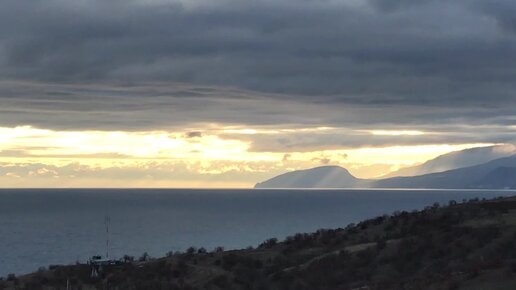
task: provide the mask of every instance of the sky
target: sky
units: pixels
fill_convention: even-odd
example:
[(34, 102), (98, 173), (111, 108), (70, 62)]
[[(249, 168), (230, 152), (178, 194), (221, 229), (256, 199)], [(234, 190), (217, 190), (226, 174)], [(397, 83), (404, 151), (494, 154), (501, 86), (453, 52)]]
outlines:
[(375, 178), (404, 167), (418, 164), (445, 153), (474, 147), (516, 143), (516, 20), (516, 2), (509, 0), (255, 0), (247, 1), (225, 0), (45, 0), (0, 0), (0, 43), (0, 187), (252, 187), (255, 183), (287, 171), (325, 165), (341, 165), (360, 178)]

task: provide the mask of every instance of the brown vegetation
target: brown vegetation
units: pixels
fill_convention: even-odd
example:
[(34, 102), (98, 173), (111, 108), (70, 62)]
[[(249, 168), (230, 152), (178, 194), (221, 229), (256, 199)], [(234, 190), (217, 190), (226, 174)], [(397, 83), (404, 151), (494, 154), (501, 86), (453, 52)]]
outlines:
[(106, 269), (99, 278), (91, 278), (88, 265), (62, 266), (18, 278), (12, 277), (0, 281), (0, 289), (66, 289), (67, 280), (72, 289), (202, 289), (219, 290), (242, 289), (257, 290), (378, 289), (516, 289), (516, 198), (508, 198), (489, 201), (473, 200), (459, 204), (453, 201), (445, 208), (436, 204), (418, 212), (397, 212), (390, 216), (382, 216), (340, 229), (325, 229), (309, 234), (296, 234), (282, 241), (270, 238), (255, 249), (225, 251), (221, 248), (209, 252), (204, 249), (189, 248), (185, 253), (169, 253), (166, 258), (153, 259), (146, 256), (133, 263), (131, 257), (127, 257), (128, 263)]

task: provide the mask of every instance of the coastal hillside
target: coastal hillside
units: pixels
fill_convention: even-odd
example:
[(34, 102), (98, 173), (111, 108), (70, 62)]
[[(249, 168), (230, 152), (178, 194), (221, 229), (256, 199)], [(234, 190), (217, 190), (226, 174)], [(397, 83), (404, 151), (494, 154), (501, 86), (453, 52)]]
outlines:
[(225, 251), (221, 248), (211, 251), (191, 248), (181, 253), (171, 253), (166, 257), (154, 259), (144, 255), (138, 259), (125, 256), (125, 262), (118, 265), (106, 266), (97, 277), (92, 277), (90, 265), (53, 266), (25, 276), (17, 277), (13, 275), (0, 280), (0, 289), (127, 289), (142, 290), (146, 289), (237, 290), (243, 289), (294, 290), (370, 289), (397, 290), (403, 289), (434, 290), (441, 289), (476, 290), (487, 289), (491, 290), (516, 289), (516, 198), (502, 198), (483, 202), (476, 199), (467, 201), (451, 201), (445, 208), (435, 203), (420, 211), (395, 213), (378, 217), (337, 229), (322, 229), (313, 233), (299, 233), (280, 241), (274, 238), (265, 241), (257, 247), (240, 250)]
[(478, 165), (435, 173), (406, 177), (398, 177), (370, 180), (354, 178), (346, 169), (335, 166), (331, 166), (319, 167), (311, 169), (290, 172), (257, 184), (254, 188), (422, 188), (445, 189), (507, 189), (516, 188), (516, 154), (512, 156), (498, 159)]
[(511, 144), (506, 144), (494, 146), (466, 149), (445, 154), (419, 165), (403, 168), (394, 172), (392, 172), (382, 177), (385, 178), (411, 176), (415, 176), (446, 171), (460, 168), (473, 166), (485, 163), (493, 160), (510, 156), (516, 153), (516, 146)]

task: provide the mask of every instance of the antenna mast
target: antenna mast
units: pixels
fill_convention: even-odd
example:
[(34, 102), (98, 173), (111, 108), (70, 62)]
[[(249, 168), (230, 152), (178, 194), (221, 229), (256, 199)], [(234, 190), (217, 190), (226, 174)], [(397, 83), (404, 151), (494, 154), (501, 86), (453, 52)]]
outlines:
[(105, 222), (104, 220), (106, 232), (106, 258), (109, 258), (109, 231), (110, 217), (106, 215), (105, 218)]

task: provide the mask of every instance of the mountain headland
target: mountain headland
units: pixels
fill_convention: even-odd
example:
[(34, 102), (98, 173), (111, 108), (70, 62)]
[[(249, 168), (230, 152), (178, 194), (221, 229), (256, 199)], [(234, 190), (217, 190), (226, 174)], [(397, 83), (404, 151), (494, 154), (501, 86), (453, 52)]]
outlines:
[(359, 187), (366, 184), (369, 181), (356, 178), (352, 175), (344, 168), (337, 166), (324, 166), (305, 170), (294, 171), (277, 176), (262, 183), (258, 183), (254, 188), (352, 188)]

